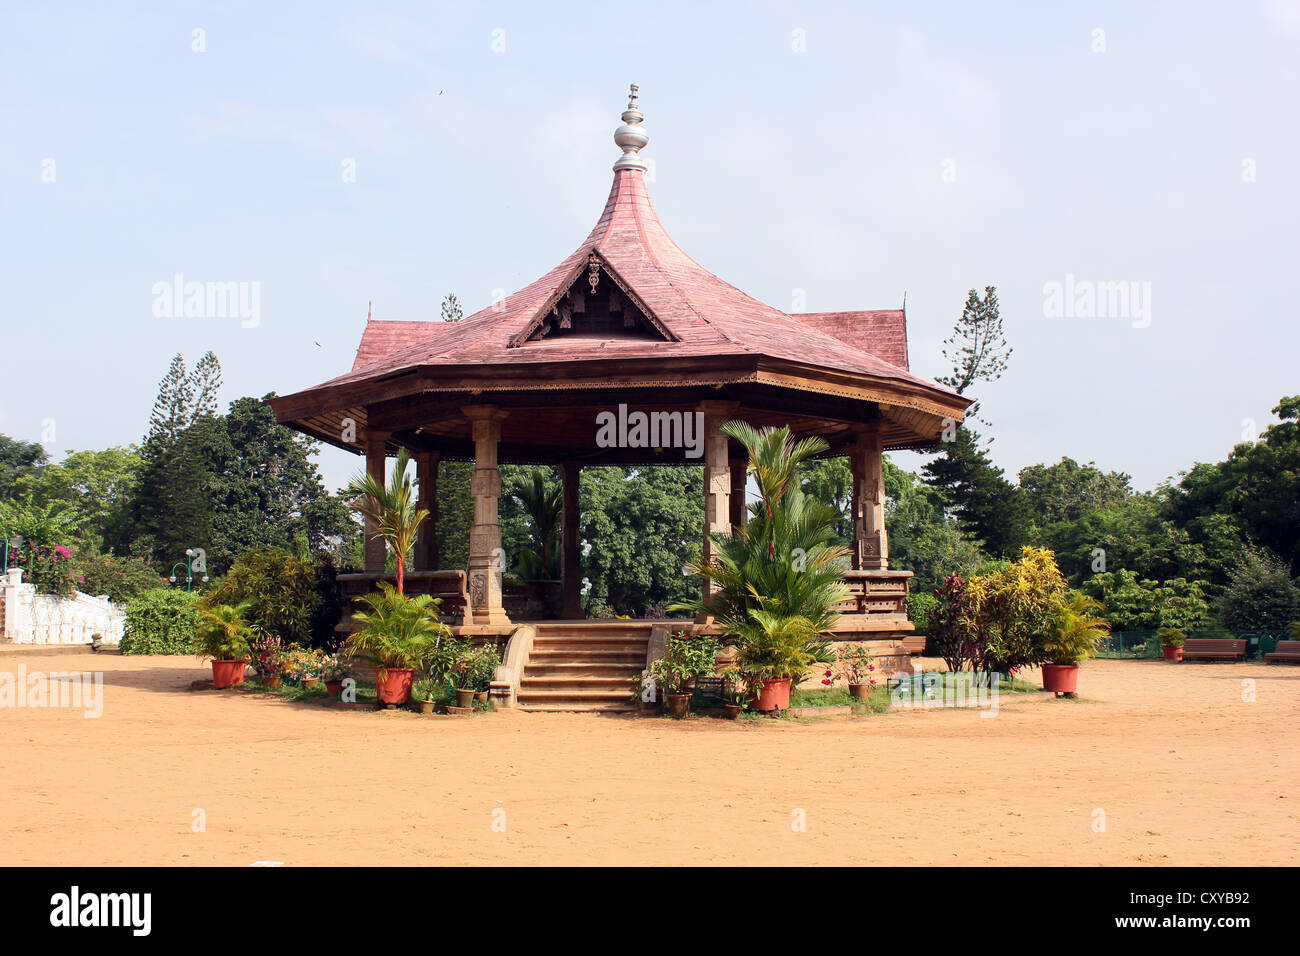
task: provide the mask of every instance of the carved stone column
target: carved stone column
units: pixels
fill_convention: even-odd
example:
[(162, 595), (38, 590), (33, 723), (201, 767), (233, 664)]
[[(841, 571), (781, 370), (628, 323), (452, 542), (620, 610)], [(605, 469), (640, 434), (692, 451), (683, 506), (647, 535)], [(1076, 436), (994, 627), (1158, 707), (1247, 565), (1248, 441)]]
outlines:
[(419, 527), (413, 555), (413, 570), (422, 571), (438, 570), (437, 524), (438, 520), (437, 488), (440, 453), (434, 451), (415, 453), (417, 489), (417, 507), (429, 510), (429, 516)]
[(581, 597), (580, 510), (579, 483), (580, 479), (580, 465), (573, 462), (565, 462), (560, 465), (562, 480), (562, 496), (563, 510), (561, 544), (562, 572), (562, 617), (566, 619), (578, 619), (583, 617)]
[[(366, 460), (366, 472), (381, 485), (386, 484), (386, 445), (388, 432), (367, 431), (365, 438)], [(383, 573), (385, 569), (386, 555), (386, 546), (384, 540), (375, 534), (375, 524), (372, 518), (365, 518), (363, 562), (365, 573)]]
[(888, 545), (885, 524), (885, 505), (886, 499), (883, 475), (881, 431), (878, 421), (861, 428), (857, 439), (849, 453), (852, 476), (852, 511), (853, 523), (852, 566), (854, 570), (888, 570)]
[[(716, 550), (710, 534), (727, 534), (731, 527), (731, 504), (732, 474), (729, 457), (728, 438), (721, 430), (721, 426), (733, 416), (739, 406), (736, 402), (707, 401), (701, 403), (697, 410), (703, 414), (704, 452), (703, 456), (704, 472), (703, 488), (705, 509), (702, 557), (706, 563), (715, 558)], [(703, 601), (711, 605), (718, 587), (707, 578), (703, 584)], [(702, 614), (696, 619), (700, 623), (708, 623), (710, 615)]]
[(469, 561), (469, 590), (473, 624), (509, 624), (509, 619), (502, 606), (502, 574), (504, 570), (504, 553), (501, 547), (501, 532), (498, 520), (498, 508), (501, 486), (498, 457), (501, 423), (509, 413), (490, 405), (462, 406), (462, 412), (471, 423), (475, 452), (475, 465), (471, 485), (474, 502), (474, 522), (470, 534)]

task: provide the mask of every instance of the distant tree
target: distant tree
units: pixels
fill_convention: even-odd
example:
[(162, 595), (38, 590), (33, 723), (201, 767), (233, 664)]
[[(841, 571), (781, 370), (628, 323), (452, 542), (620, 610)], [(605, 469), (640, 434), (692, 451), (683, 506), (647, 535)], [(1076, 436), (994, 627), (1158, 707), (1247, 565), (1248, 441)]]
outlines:
[(172, 359), (168, 371), (160, 383), (157, 396), (150, 417), (149, 430), (145, 441), (158, 440), (164, 443), (174, 443), (180, 434), (194, 422), (194, 386), (182, 357), (178, 352)]
[(46, 465), (22, 475), (17, 482), (17, 494), (37, 501), (64, 502), (78, 521), (80, 537), (95, 550), (119, 538), (137, 489), (143, 462), (138, 447), (110, 448), (100, 451), (70, 451), (60, 463)]
[(1026, 504), (1036, 525), (1042, 527), (1061, 522), (1077, 521), (1088, 511), (1123, 502), (1132, 492), (1128, 474), (1100, 471), (1092, 461), (1082, 465), (1070, 458), (1064, 456), (1059, 463), (1027, 466), (1019, 471), (1019, 487), (1023, 490)]
[[(936, 381), (962, 394), (971, 386), (980, 381), (990, 382), (998, 380), (1005, 371), (1013, 349), (1009, 348), (1003, 335), (996, 288), (988, 285), (982, 299), (974, 289), (970, 290), (961, 316), (943, 345), (943, 355), (953, 366), (950, 374), (938, 377)], [(978, 415), (979, 406), (978, 402), (966, 413), (969, 419), (983, 421)]]
[(550, 468), (535, 467), (521, 470), (512, 476), (506, 487), (506, 495), (520, 507), (529, 539), (527, 546), (520, 548), (515, 557), (520, 576), (527, 580), (558, 579), (561, 571), (561, 559), (559, 543), (563, 513), (562, 504), (562, 485)]
[(218, 413), (218, 398), (222, 382), (221, 366), (216, 356), (212, 351), (208, 351), (201, 358), (186, 381), (193, 393), (191, 419), (207, 415), (214, 416)]
[(928, 484), (941, 490), (967, 533), (992, 555), (1010, 559), (1030, 540), (1030, 515), (1019, 488), (1005, 479), (1002, 469), (993, 465), (986, 451), (977, 447), (977, 435), (966, 429), (959, 429), (954, 440), (946, 445), (945, 453), (924, 466), (923, 473)]
[(448, 294), (441, 303), (441, 308), (442, 320), (446, 322), (457, 322), (462, 320), (464, 316), (463, 310), (457, 297), (453, 294)]
[(46, 452), (40, 444), (21, 441), (0, 434), (0, 501), (12, 498), (15, 494), (18, 481), (48, 462)]

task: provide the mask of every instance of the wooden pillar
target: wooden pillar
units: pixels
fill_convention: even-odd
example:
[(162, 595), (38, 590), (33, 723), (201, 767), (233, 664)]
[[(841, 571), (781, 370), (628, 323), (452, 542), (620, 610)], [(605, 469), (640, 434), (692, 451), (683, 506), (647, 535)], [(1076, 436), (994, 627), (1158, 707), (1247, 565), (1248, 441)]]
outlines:
[(885, 525), (885, 489), (883, 477), (882, 445), (879, 421), (859, 429), (858, 439), (850, 449), (850, 461), (852, 476), (852, 509), (853, 523), (852, 566), (854, 570), (888, 570), (888, 546)]
[(490, 405), (462, 406), (462, 412), (471, 423), (475, 452), (475, 465), (471, 485), (474, 502), (474, 522), (470, 534), (469, 563), (469, 582), (470, 602), (474, 624), (509, 624), (509, 619), (502, 606), (502, 574), (504, 570), (504, 558), (498, 514), (501, 480), (498, 468), (498, 447), (502, 422), (509, 413)]
[(743, 459), (733, 459), (730, 463), (730, 474), (731, 480), (729, 505), (730, 509), (730, 524), (733, 529), (737, 529), (746, 525), (748, 512), (746, 504), (747, 462)]
[(437, 526), (438, 516), (437, 487), (440, 452), (416, 452), (417, 507), (429, 510), (429, 517), (420, 525), (413, 555), (413, 570), (422, 571), (438, 570), (439, 559), (437, 543)]
[[(728, 437), (721, 431), (721, 426), (733, 416), (739, 406), (736, 402), (706, 401), (699, 405), (698, 410), (702, 415), (704, 442), (703, 462), (704, 466), (703, 488), (705, 509), (702, 558), (706, 564), (716, 556), (716, 548), (711, 539), (711, 534), (727, 534), (731, 528), (731, 502), (732, 475), (729, 457)], [(706, 605), (711, 605), (718, 588), (712, 581), (705, 579), (701, 594)], [(710, 615), (706, 613), (697, 618), (697, 623), (709, 623)]]
[(561, 543), (562, 574), (562, 607), (561, 616), (566, 619), (578, 619), (584, 617), (581, 600), (580, 507), (579, 485), (580, 479), (580, 465), (574, 462), (565, 462), (560, 465), (562, 481), (562, 498), (563, 510)]
[[(366, 463), (366, 472), (376, 481), (383, 486), (386, 482), (386, 445), (388, 433), (368, 430), (365, 437)], [(384, 540), (375, 534), (375, 521), (370, 517), (365, 518), (363, 562), (365, 573), (383, 573), (385, 569), (386, 555), (386, 546)]]

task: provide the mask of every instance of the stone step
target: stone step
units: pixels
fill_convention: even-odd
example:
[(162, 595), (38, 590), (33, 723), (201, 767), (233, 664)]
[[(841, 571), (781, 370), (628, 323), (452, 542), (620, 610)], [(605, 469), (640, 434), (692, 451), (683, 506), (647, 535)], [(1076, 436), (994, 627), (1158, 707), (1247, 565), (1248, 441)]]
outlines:
[(525, 666), (524, 677), (602, 677), (624, 679), (636, 679), (644, 668), (643, 658), (633, 662), (589, 662), (566, 659), (550, 663), (531, 661)]
[(619, 678), (574, 676), (576, 677), (531, 677), (526, 672), (520, 683), (520, 695), (531, 694), (538, 692), (562, 692), (576, 696), (599, 695), (619, 693), (629, 694), (636, 683), (635, 678), (629, 677)]
[(558, 663), (571, 662), (594, 663), (624, 663), (633, 664), (639, 662), (644, 665), (645, 657), (645, 650), (629, 650), (600, 648), (590, 649), (540, 649), (535, 646), (529, 656), (529, 663)]
[(614, 622), (593, 624), (549, 623), (534, 623), (535, 634), (539, 638), (559, 636), (582, 639), (588, 638), (617, 637), (648, 639), (652, 629), (652, 625), (641, 623), (622, 623)]
[(622, 703), (608, 702), (601, 702), (595, 703), (586, 701), (531, 703), (520, 702), (520, 707), (523, 711), (533, 712), (631, 713), (638, 710), (638, 706), (631, 702)]

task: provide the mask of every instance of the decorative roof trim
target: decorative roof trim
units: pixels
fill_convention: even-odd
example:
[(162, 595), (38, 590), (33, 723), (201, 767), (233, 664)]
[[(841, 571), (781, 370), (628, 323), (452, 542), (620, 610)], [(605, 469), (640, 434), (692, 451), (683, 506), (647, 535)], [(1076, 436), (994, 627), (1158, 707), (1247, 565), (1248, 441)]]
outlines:
[(667, 341), (676, 342), (681, 340), (658, 317), (602, 254), (594, 248), (582, 257), (553, 293), (549, 296), (523, 329), (510, 338), (507, 348), (518, 348), (530, 341), (538, 331), (542, 329), (558, 311), (560, 302), (582, 278), (584, 272), (597, 281), (602, 270), (638, 310), (646, 321)]

